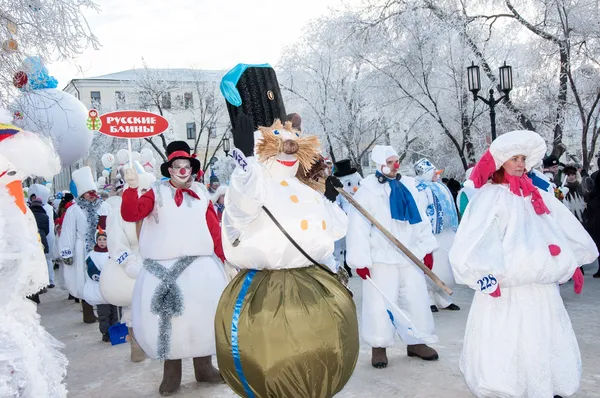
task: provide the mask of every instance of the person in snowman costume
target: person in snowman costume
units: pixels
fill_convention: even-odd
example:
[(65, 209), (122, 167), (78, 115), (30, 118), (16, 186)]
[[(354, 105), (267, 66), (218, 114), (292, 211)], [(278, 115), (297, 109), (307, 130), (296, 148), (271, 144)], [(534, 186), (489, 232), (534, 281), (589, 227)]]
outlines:
[(86, 270), (85, 259), (88, 253), (92, 251), (95, 245), (95, 236), (98, 227), (106, 229), (106, 218), (110, 211), (110, 206), (100, 199), (97, 192), (97, 186), (93, 178), (90, 166), (86, 166), (72, 172), (72, 178), (77, 191), (72, 193), (77, 199), (73, 205), (68, 208), (63, 221), (59, 241), (60, 254), (63, 264), (63, 272), (64, 282), (69, 294), (76, 298), (82, 299), (83, 323), (95, 323), (97, 319), (92, 306), (83, 299), (83, 293), (86, 277)]
[[(344, 191), (353, 196), (359, 188), (362, 177), (358, 172), (356, 168), (352, 167), (349, 159), (345, 159), (335, 163), (333, 175), (338, 178), (343, 185)], [(338, 267), (342, 264), (350, 276), (352, 276), (351, 268), (347, 265), (346, 258), (346, 240), (345, 237), (335, 242), (335, 259)], [(347, 215), (351, 206), (349, 202), (340, 194), (335, 201)]]
[[(414, 264), (361, 213), (350, 207), (348, 232), (346, 239), (348, 263), (363, 280), (363, 300), (361, 330), (363, 340), (372, 347), (372, 367), (385, 368), (388, 364), (386, 348), (395, 345), (396, 325), (391, 321), (384, 297), (365, 279), (370, 278), (391, 301), (397, 298), (397, 306), (404, 311), (419, 333), (402, 335), (404, 342), (407, 346), (407, 355), (419, 357), (424, 360), (438, 360), (438, 353), (426, 344), (438, 342), (433, 317), (430, 309), (425, 274)], [(377, 166), (376, 174), (367, 177), (361, 181), (361, 186), (354, 196), (355, 200), (385, 228), (407, 247), (418, 258), (423, 258), (438, 247), (423, 206), (418, 204), (419, 196), (414, 179), (398, 173), (400, 167), (398, 154), (391, 146), (375, 145), (370, 157)]]
[[(458, 226), (458, 215), (452, 194), (448, 188), (438, 177), (444, 170), (438, 170), (427, 158), (422, 158), (415, 163), (413, 167), (417, 178), (417, 189), (422, 197), (420, 203), (426, 205), (425, 211), (438, 244), (438, 248), (432, 253), (426, 255), (424, 262), (447, 286), (452, 287), (455, 283), (451, 268), (448, 259), (448, 252), (452, 246), (456, 230)], [(438, 306), (447, 310), (461, 310), (458, 306), (452, 302), (450, 296), (437, 287), (431, 280), (427, 279), (431, 311), (438, 312)]]
[(163, 379), (159, 387), (160, 395), (171, 395), (179, 389), (182, 377), (182, 358), (192, 358), (197, 382), (223, 383), (219, 371), (213, 367), (211, 357), (215, 352), (214, 320), (219, 298), (227, 282), (223, 266), (224, 257), (221, 242), (220, 226), (206, 187), (193, 181), (193, 175), (200, 171), (200, 162), (190, 154), (190, 147), (185, 141), (173, 141), (166, 148), (167, 161), (161, 165), (161, 174), (169, 180), (156, 181), (148, 192), (139, 195), (139, 174), (134, 168), (125, 169), (125, 180), (130, 187), (123, 192), (121, 212), (124, 221), (131, 223), (143, 222), (139, 237), (139, 251), (144, 264), (136, 279), (132, 301), (132, 322), (136, 340), (148, 356), (164, 361)]
[(48, 288), (55, 288), (55, 282), (54, 261), (57, 257), (55, 246), (56, 237), (54, 219), (55, 221), (55, 214), (52, 204), (51, 206), (48, 202), (50, 194), (50, 189), (43, 185), (39, 184), (33, 184), (28, 191), (29, 195), (36, 195), (37, 198), (41, 198), (43, 208), (49, 219), (50, 228), (47, 237), (49, 249), (49, 253), (46, 254), (47, 265), (48, 265), (49, 281)]
[(460, 369), (471, 392), (478, 397), (545, 397), (570, 396), (578, 392), (581, 376), (581, 359), (578, 343), (560, 293), (559, 284), (574, 279), (575, 293), (580, 293), (583, 286), (583, 276), (578, 266), (594, 261), (598, 256), (596, 245), (576, 218), (554, 195), (535, 187), (526, 173), (542, 159), (546, 150), (546, 143), (540, 135), (531, 131), (513, 131), (501, 135), (495, 139), (476, 165), (470, 177), (479, 191), (468, 207), (457, 231), (454, 243), (449, 255), (456, 282), (470, 287), (475, 291), (465, 331), (463, 349), (460, 361)]
[(22, 130), (12, 125), (12, 114), (0, 108), (0, 276), (0, 362), (0, 397), (52, 397), (63, 398), (67, 396), (66, 386), (63, 382), (67, 372), (68, 359), (58, 350), (65, 347), (42, 327), (36, 305), (26, 298), (44, 288), (48, 283), (48, 268), (35, 219), (30, 209), (26, 206), (23, 194), (22, 182), (25, 178), (37, 176), (50, 180), (60, 171), (60, 162), (53, 148), (36, 134)]
[[(100, 287), (103, 297), (111, 304), (122, 307), (122, 320), (129, 329), (130, 351), (130, 358), (132, 362), (142, 362), (147, 356), (136, 341), (131, 318), (131, 307), (135, 281), (142, 267), (142, 260), (140, 256), (138, 237), (143, 222), (132, 223), (124, 221), (120, 211), (122, 200), (123, 188), (127, 188), (122, 180), (115, 183), (115, 189), (116, 195), (111, 197), (106, 201), (111, 207), (111, 211), (107, 219), (107, 237), (109, 259), (100, 276)], [(144, 195), (156, 180), (153, 174), (145, 172), (143, 168), (138, 162), (134, 162), (135, 168), (139, 176), (138, 196)]]

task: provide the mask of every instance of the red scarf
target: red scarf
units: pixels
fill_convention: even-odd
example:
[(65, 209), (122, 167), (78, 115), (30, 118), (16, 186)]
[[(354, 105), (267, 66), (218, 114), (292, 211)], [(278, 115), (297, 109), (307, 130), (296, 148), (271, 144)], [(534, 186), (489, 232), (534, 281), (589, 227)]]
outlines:
[(518, 196), (526, 197), (531, 196), (531, 202), (537, 215), (550, 214), (550, 211), (545, 204), (539, 190), (533, 184), (531, 179), (525, 173), (520, 177), (512, 176), (505, 172), (505, 182), (509, 184), (509, 188), (512, 193)]
[(198, 195), (193, 191), (191, 189), (181, 188), (177, 188), (171, 181), (171, 185), (175, 188), (176, 188), (176, 192), (174, 198), (174, 199), (177, 206), (179, 208), (183, 201), (183, 194), (186, 193), (190, 196), (196, 199), (200, 199)]
[(108, 248), (107, 247), (103, 248), (101, 248), (96, 244), (94, 247), (93, 251), (95, 252), (99, 252), (103, 253), (108, 252)]

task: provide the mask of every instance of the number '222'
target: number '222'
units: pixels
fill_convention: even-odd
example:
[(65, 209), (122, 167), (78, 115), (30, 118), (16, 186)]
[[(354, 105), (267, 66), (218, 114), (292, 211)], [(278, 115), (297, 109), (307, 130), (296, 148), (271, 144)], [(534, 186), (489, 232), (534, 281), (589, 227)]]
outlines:
[(477, 281), (478, 284), (481, 291), (488, 289), (488, 288), (497, 284), (497, 279), (491, 274), (489, 274), (489, 275)]

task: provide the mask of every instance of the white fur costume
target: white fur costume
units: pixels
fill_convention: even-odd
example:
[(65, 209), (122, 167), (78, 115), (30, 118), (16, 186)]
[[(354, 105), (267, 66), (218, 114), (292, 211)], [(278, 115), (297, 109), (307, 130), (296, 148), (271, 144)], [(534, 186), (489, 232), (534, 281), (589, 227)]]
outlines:
[[(423, 272), (414, 264), (407, 257), (356, 209), (351, 208), (349, 212), (349, 225), (347, 237), (347, 263), (352, 268), (369, 268), (372, 280), (380, 287), (388, 298), (396, 301), (423, 337), (405, 336), (405, 345), (437, 343), (433, 318), (430, 309), (425, 277)], [(434, 251), (437, 245), (426, 215), (418, 204), (419, 196), (416, 189), (414, 179), (403, 175), (401, 182), (410, 192), (417, 203), (422, 221), (412, 225), (407, 221), (399, 221), (391, 218), (390, 197), (391, 189), (388, 183), (380, 183), (374, 174), (362, 180), (361, 187), (354, 196), (355, 200), (413, 253), (419, 258)], [(395, 329), (388, 315), (385, 300), (366, 280), (363, 284), (363, 301), (361, 327), (362, 337), (366, 343), (373, 347), (389, 347), (395, 344)], [(396, 153), (391, 147), (381, 147), (389, 150), (380, 156), (373, 155), (373, 160), (379, 165), (385, 165), (385, 160)]]

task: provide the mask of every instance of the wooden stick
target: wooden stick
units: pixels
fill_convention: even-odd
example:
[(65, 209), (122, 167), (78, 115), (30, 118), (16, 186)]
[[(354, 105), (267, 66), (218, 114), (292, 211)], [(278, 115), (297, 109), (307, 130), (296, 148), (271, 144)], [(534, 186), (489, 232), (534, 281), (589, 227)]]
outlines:
[(339, 193), (362, 214), (393, 243), (397, 246), (397, 248), (401, 251), (423, 271), (430, 279), (446, 293), (449, 295), (453, 294), (452, 290), (446, 286), (444, 282), (437, 277), (427, 266), (410, 251), (394, 236), (387, 230), (371, 215), (349, 194), (341, 188), (335, 188)]

